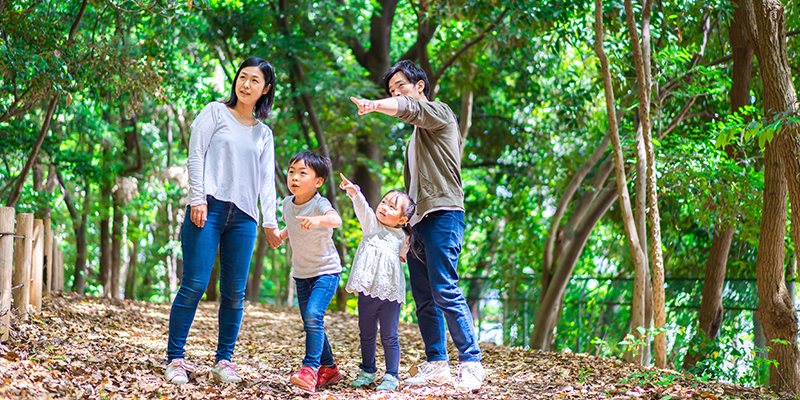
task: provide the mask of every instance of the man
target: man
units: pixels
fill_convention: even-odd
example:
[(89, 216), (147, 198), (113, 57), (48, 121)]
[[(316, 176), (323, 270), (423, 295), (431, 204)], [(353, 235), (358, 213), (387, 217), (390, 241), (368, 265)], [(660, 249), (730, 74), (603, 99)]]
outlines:
[(394, 65), (384, 76), (384, 88), (391, 97), (378, 100), (350, 98), (358, 107), (359, 116), (371, 112), (378, 112), (397, 117), (400, 121), (416, 126), (407, 146), (404, 170), (405, 189), (417, 204), (416, 214), (410, 219), (414, 240), (408, 261), (412, 289), (420, 331), (425, 344), (427, 361), (417, 365), (417, 374), (404, 381), (405, 385), (416, 386), (448, 383), (451, 379), (446, 348), (445, 320), (459, 353), (459, 366), (457, 388), (473, 391), (480, 388), (485, 375), (470, 309), (458, 285), (457, 265), (464, 235), (464, 200), (460, 168), (462, 142), (455, 114), (445, 103), (428, 100), (429, 86), (425, 72), (410, 61), (404, 60)]

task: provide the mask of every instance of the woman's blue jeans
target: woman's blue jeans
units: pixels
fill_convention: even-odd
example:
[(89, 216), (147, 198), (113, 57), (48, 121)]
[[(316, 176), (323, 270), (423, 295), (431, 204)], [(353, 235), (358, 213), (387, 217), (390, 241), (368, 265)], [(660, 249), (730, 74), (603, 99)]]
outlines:
[(257, 236), (257, 224), (255, 220), (230, 202), (220, 201), (207, 195), (208, 216), (203, 228), (198, 227), (189, 219), (190, 212), (188, 208), (182, 229), (183, 271), (181, 286), (172, 304), (169, 322), (168, 354), (168, 363), (177, 358), (184, 358), (184, 347), (198, 304), (207, 288), (218, 249), (220, 257), (220, 292), (221, 302), (218, 314), (219, 331), (216, 361), (231, 360), (241, 324), (245, 291), (251, 258)]
[(476, 337), (471, 312), (458, 284), (459, 278), (457, 272), (458, 258), (461, 250), (465, 228), (463, 211), (438, 211), (429, 214), (412, 227), (414, 238), (413, 251), (409, 251), (408, 264), (412, 294), (415, 301), (418, 324), (425, 346), (427, 361), (441, 361), (448, 360), (445, 323), (459, 352), (459, 362), (480, 361), (481, 353)]
[(318, 370), (320, 365), (331, 366), (335, 364), (331, 348), (324, 329), (324, 316), (327, 308), (336, 292), (341, 274), (327, 274), (305, 279), (295, 278), (299, 306), (306, 336), (305, 348), (306, 352), (302, 365), (311, 367)]

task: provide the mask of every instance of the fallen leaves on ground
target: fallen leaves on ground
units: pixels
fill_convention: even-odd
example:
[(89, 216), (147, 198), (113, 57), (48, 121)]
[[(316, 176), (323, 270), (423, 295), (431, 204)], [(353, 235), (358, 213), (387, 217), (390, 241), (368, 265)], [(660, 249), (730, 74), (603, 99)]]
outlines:
[[(368, 389), (351, 388), (349, 384), (357, 375), (360, 356), (357, 317), (339, 312), (329, 312), (326, 318), (326, 331), (345, 380), (312, 394), (293, 387), (288, 381), (289, 375), (298, 369), (304, 354), (304, 332), (298, 309), (260, 304), (247, 304), (234, 358), (245, 381), (237, 385), (225, 385), (213, 382), (211, 375), (217, 340), (217, 304), (204, 302), (199, 306), (186, 346), (186, 360), (198, 367), (189, 384), (178, 386), (163, 381), (170, 305), (143, 302), (102, 299), (61, 292), (44, 299), (43, 312), (31, 316), (28, 322), (13, 321), (9, 341), (0, 346), (0, 397), (15, 399), (297, 399), (332, 400), (364, 399), (377, 400), (404, 399), (434, 400), (443, 399), (631, 399), (654, 400), (701, 399), (764, 399), (781, 397), (766, 389), (700, 381), (674, 371), (639, 367), (616, 360), (577, 354), (539, 352), (482, 343), (483, 361), (487, 371), (484, 387), (476, 393), (462, 393), (451, 387), (404, 388), (398, 392), (374, 392), (375, 383)], [(417, 325), (401, 324), (399, 331), (402, 352), (401, 378), (409, 377), (406, 371), (425, 356)], [(450, 358), (457, 361), (457, 352), (450, 342)], [(383, 358), (379, 343), (378, 350), (379, 369)], [(457, 362), (451, 361), (451, 371), (457, 372)]]

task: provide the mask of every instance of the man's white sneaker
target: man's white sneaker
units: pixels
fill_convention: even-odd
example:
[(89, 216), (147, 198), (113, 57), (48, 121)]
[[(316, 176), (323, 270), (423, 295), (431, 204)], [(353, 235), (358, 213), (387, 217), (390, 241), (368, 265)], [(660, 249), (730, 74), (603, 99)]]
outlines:
[(485, 371), (481, 362), (478, 361), (474, 362), (463, 362), (459, 365), (458, 372), (458, 380), (456, 387), (461, 390), (470, 391), (475, 391), (481, 388), (482, 383), (485, 378)]
[(213, 375), (215, 379), (223, 383), (238, 383), (242, 381), (241, 376), (236, 372), (237, 365), (227, 360), (220, 360), (212, 370)]
[(194, 372), (195, 368), (189, 364), (183, 359), (173, 359), (167, 367), (165, 371), (165, 377), (168, 382), (179, 385), (183, 384), (188, 383), (189, 379), (188, 378), (187, 372)]
[(421, 363), (416, 366), (418, 371), (415, 375), (405, 380), (403, 385), (411, 386), (444, 385), (450, 383), (452, 379), (452, 377), (449, 366), (447, 361), (433, 361), (431, 362), (425, 362)]

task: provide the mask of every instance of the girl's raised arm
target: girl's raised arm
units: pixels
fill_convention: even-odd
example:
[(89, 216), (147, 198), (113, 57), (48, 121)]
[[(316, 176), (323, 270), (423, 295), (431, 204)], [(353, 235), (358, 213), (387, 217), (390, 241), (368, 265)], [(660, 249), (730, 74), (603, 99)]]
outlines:
[(357, 217), (361, 225), (362, 231), (364, 235), (368, 235), (377, 231), (380, 226), (374, 211), (370, 206), (361, 192), (359, 186), (354, 184), (341, 174), (342, 181), (340, 184), (340, 189), (345, 190), (353, 203), (354, 209)]

